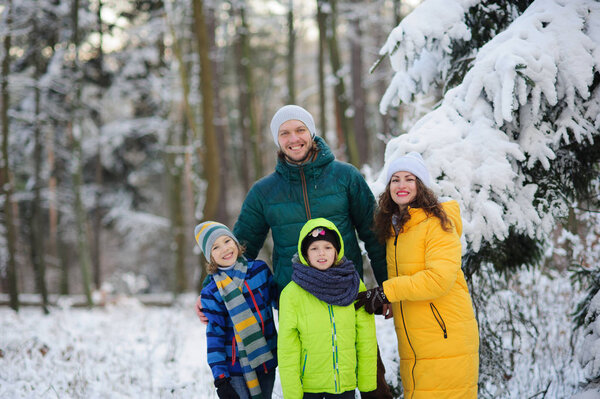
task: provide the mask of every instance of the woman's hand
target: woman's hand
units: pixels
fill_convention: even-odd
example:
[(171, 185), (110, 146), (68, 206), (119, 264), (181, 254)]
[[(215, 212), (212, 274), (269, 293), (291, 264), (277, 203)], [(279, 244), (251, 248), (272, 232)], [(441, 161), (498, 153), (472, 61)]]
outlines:
[(366, 313), (372, 314), (378, 311), (383, 312), (383, 305), (390, 303), (386, 296), (382, 287), (377, 287), (372, 289), (364, 291), (358, 293), (355, 304), (355, 309), (359, 309), (360, 307), (364, 306)]
[(386, 320), (393, 317), (393, 313), (391, 304), (383, 304), (382, 309), (382, 314)]

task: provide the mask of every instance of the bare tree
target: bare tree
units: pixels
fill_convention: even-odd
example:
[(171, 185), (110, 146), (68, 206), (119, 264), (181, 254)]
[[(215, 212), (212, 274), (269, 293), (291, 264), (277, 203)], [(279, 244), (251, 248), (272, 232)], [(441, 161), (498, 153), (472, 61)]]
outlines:
[(288, 104), (296, 104), (295, 76), (295, 45), (296, 41), (294, 27), (294, 21), (293, 0), (288, 0), (288, 12), (287, 16), (288, 26), (288, 43), (287, 66), (287, 75), (288, 97)]
[[(95, 186), (94, 207), (92, 213), (92, 248), (91, 253), (93, 272), (93, 279), (95, 287), (99, 289), (102, 282), (102, 259), (101, 254), (102, 222), (102, 212), (101, 207), (103, 180), (103, 173), (101, 151), (102, 153), (101, 140), (97, 140), (96, 155), (94, 160), (95, 164)], [(98, 37), (97, 58), (97, 66), (102, 77), (104, 65), (103, 64), (104, 60), (103, 47), (104, 33), (102, 17), (103, 0), (98, 0), (96, 13)], [(98, 125), (102, 122), (98, 120)]]
[(216, 138), (216, 133), (214, 124), (213, 79), (212, 67), (209, 54), (209, 43), (206, 22), (203, 7), (203, 0), (193, 0), (193, 6), (195, 25), (195, 31), (199, 57), (200, 61), (200, 81), (202, 98), (203, 124), (204, 132), (203, 139), (203, 152), (199, 149), (199, 159), (204, 160), (203, 170), (205, 179), (207, 180), (206, 197), (203, 212), (203, 219), (208, 220), (213, 220), (216, 214), (218, 207), (220, 188), (220, 181), (219, 177), (220, 165), (220, 160), (218, 154), (218, 144)]
[(222, 93), (220, 89), (222, 85), (223, 73), (223, 63), (219, 58), (217, 52), (217, 47), (215, 41), (215, 32), (217, 24), (217, 19), (214, 7), (208, 7), (206, 11), (210, 52), (212, 64), (213, 76), (214, 86), (213, 84), (215, 109), (215, 127), (217, 130), (217, 138), (221, 164), (220, 173), (220, 178), (221, 182), (220, 186), (219, 205), (215, 220), (219, 221), (229, 226), (229, 216), (228, 207), (229, 195), (228, 191), (230, 174), (230, 134), (226, 116), (223, 108)]
[[(360, 167), (360, 162), (354, 128), (348, 115), (349, 103), (342, 74), (342, 66), (338, 46), (336, 30), (337, 26), (337, 5), (335, 0), (329, 0), (329, 12), (327, 20), (327, 40), (332, 71), (333, 76), (336, 82), (334, 87), (336, 111), (336, 124), (338, 133), (338, 137), (343, 138), (346, 150), (348, 161), (357, 167)], [(321, 4), (325, 0), (316, 0)]]
[(318, 60), (318, 76), (319, 98), (320, 122), (320, 127), (321, 133), (325, 138), (326, 134), (327, 125), (326, 98), (325, 75), (325, 65), (326, 43), (327, 38), (326, 29), (327, 29), (326, 22), (326, 15), (322, 9), (322, 1), (317, 1), (317, 22), (319, 33)]
[[(34, 121), (33, 130), (34, 134), (33, 173), (33, 196), (31, 201), (28, 205), (28, 211), (27, 215), (30, 237), (30, 251), (34, 272), (36, 289), (41, 296), (41, 305), (45, 314), (49, 313), (48, 308), (48, 295), (45, 276), (46, 270), (44, 253), (44, 239), (42, 221), (41, 188), (41, 166), (43, 162), (42, 155), (42, 148), (40, 106), (40, 77), (44, 69), (40, 46), (35, 44), (34, 48), (35, 66), (34, 79), (36, 83), (34, 86)], [(33, 30), (38, 30), (39, 26), (35, 18)]]
[(350, 35), (351, 61), (352, 93), (352, 103), (354, 111), (353, 121), (360, 164), (365, 164), (369, 161), (370, 155), (370, 143), (366, 123), (366, 95), (364, 86), (363, 71), (363, 51), (362, 40), (361, 17), (360, 19), (356, 10), (349, 22), (351, 32)]
[(70, 134), (74, 165), (72, 169), (72, 173), (74, 196), (74, 203), (77, 233), (78, 253), (81, 270), (83, 288), (88, 306), (93, 305), (91, 294), (91, 278), (90, 274), (91, 266), (91, 259), (87, 234), (87, 216), (82, 199), (83, 173), (83, 155), (82, 144), (84, 140), (84, 130), (81, 125), (81, 96), (82, 72), (79, 57), (79, 20), (78, 16), (79, 4), (79, 0), (73, 0), (71, 12), (72, 12), (72, 25), (73, 33), (72, 42), (74, 45), (74, 58), (75, 86), (72, 101), (72, 112), (71, 121), (68, 128)]
[(10, 95), (9, 97), (8, 79), (10, 72), (10, 49), (11, 45), (12, 9), (12, 0), (7, 0), (5, 11), (6, 13), (5, 35), (3, 41), (3, 51), (4, 55), (1, 68), (1, 88), (2, 104), (0, 110), (0, 116), (2, 124), (2, 161), (0, 165), (0, 192), (3, 196), (4, 224), (5, 224), (8, 259), (7, 276), (10, 301), (10, 307), (16, 311), (19, 309), (19, 304), (15, 256), (16, 248), (16, 233), (15, 233), (12, 197), (13, 188), (10, 173), (8, 142), (9, 132), (9, 125), (8, 112)]
[[(255, 95), (250, 44), (249, 40), (250, 36), (249, 32), (250, 28), (246, 16), (246, 9), (247, 5), (245, 1), (240, 1), (236, 10), (239, 17), (239, 23), (237, 27), (236, 62), (238, 69), (238, 73), (240, 92), (239, 100), (240, 112), (241, 128), (245, 145), (249, 145), (252, 153), (252, 164), (254, 172), (253, 181), (263, 176), (262, 158), (260, 149), (261, 143), (261, 136), (258, 130), (256, 119), (256, 113), (254, 101)], [(249, 181), (246, 188), (250, 186)]]

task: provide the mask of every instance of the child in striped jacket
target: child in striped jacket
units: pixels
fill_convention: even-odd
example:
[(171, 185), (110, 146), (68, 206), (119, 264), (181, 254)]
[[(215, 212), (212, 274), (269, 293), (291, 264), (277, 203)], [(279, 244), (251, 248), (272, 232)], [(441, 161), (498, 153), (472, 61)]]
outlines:
[(263, 261), (247, 259), (243, 256), (243, 251), (234, 235), (225, 225), (215, 222), (205, 222), (195, 227), (195, 238), (208, 262), (208, 273), (212, 275), (212, 280), (201, 291), (201, 303), (208, 320), (207, 333), (207, 360), (211, 368), (217, 393), (220, 399), (244, 399), (271, 398), (277, 364), (277, 334), (274, 323), (272, 307), (275, 297), (273, 277), (267, 265)]

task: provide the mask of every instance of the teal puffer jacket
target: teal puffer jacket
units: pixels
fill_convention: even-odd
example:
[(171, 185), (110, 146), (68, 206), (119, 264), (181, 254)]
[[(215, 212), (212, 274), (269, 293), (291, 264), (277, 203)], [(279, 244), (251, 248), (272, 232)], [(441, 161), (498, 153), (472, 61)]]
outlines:
[(387, 270), (385, 258), (385, 247), (378, 242), (371, 228), (373, 213), (376, 204), (374, 196), (359, 171), (352, 165), (337, 161), (326, 143), (318, 135), (315, 139), (319, 150), (317, 156), (312, 162), (298, 166), (289, 164), (279, 158), (275, 172), (257, 181), (250, 190), (244, 202), (237, 222), (234, 227), (234, 233), (240, 242), (246, 245), (246, 255), (251, 258), (256, 258), (271, 228), (274, 246), (272, 264), (279, 292), (291, 281), (292, 269), (292, 257), (296, 252), (299, 233), (302, 227), (309, 219), (321, 217), (328, 219), (337, 226), (344, 239), (346, 257), (353, 261), (361, 279), (363, 275), (362, 257), (356, 234), (365, 244), (376, 279), (380, 285), (387, 279)]

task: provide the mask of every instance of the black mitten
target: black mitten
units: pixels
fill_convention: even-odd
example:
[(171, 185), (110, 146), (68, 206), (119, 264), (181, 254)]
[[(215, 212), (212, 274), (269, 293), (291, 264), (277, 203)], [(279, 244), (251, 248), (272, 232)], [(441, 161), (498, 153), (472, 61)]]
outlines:
[(382, 287), (377, 287), (372, 289), (364, 291), (358, 293), (355, 304), (355, 309), (359, 309), (360, 307), (364, 306), (367, 313), (372, 314), (376, 312), (382, 313), (381, 312), (382, 305), (390, 303), (386, 296)]
[(234, 389), (230, 382), (230, 378), (220, 378), (216, 380), (214, 384), (217, 389), (217, 394), (220, 399), (240, 399), (240, 397)]

